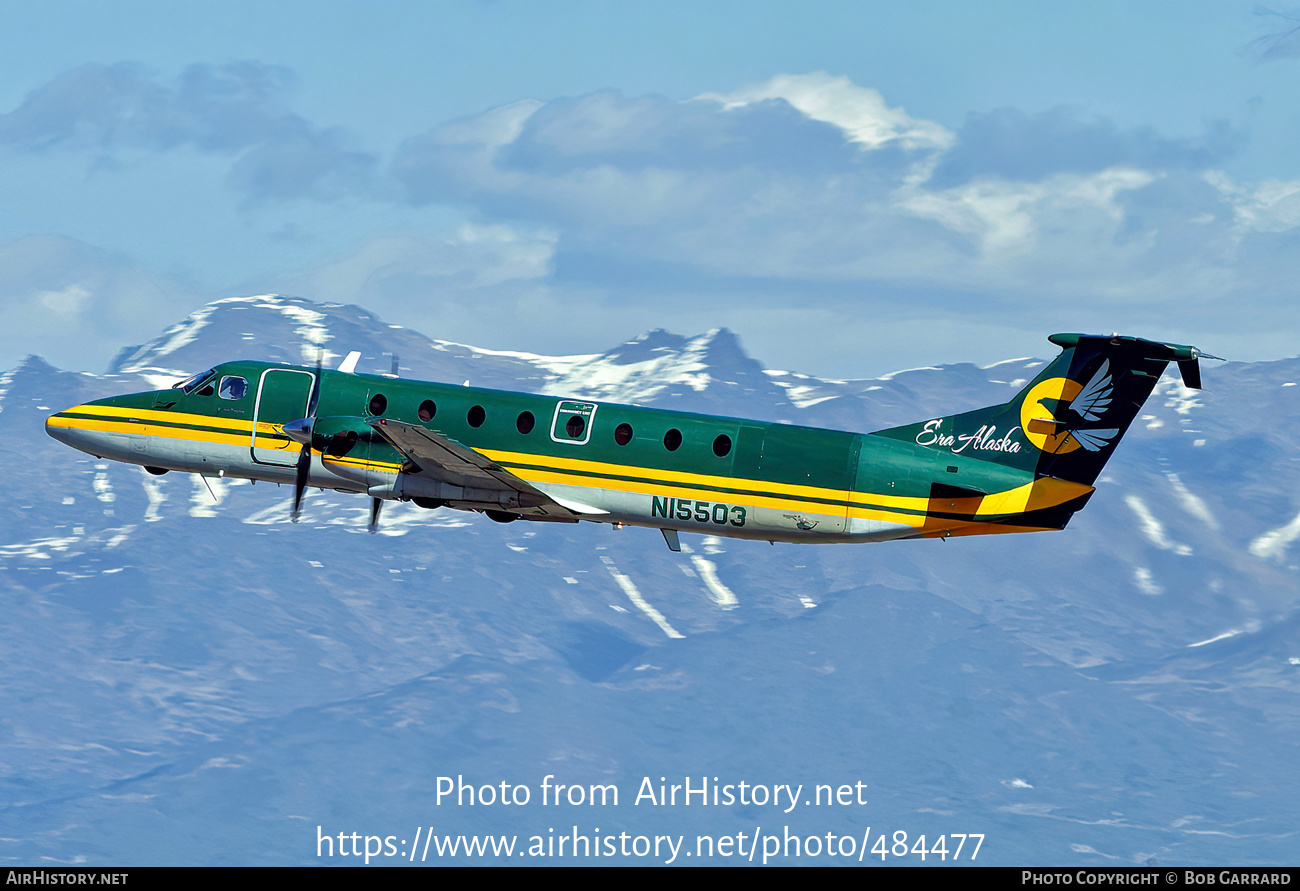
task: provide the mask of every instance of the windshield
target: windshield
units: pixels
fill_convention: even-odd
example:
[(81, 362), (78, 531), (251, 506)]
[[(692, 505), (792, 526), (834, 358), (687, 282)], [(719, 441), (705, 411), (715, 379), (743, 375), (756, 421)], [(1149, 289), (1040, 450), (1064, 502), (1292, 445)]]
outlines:
[(172, 386), (173, 389), (181, 389), (187, 396), (200, 387), (210, 379), (215, 376), (215, 367), (199, 373), (177, 383)]

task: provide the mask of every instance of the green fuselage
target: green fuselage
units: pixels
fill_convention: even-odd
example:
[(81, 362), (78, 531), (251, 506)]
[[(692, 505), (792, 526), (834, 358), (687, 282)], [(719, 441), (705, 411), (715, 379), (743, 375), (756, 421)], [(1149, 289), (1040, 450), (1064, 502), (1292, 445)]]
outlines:
[[(983, 441), (967, 432), (962, 447), (937, 448), (926, 440), (948, 419), (937, 419), (904, 440), (894, 431), (864, 434), (326, 370), (321, 375), (309, 478), (310, 486), (446, 506), (530, 518), (517, 501), (438, 481), (442, 472), (404, 454), (380, 433), (379, 418), (419, 426), (481, 456), (482, 460), (573, 511), (534, 519), (581, 519), (767, 540), (841, 542), (1060, 528), (1091, 491), (1089, 486), (1048, 479), (1014, 463), (988, 460), (996, 445), (986, 424)], [(220, 365), (191, 386), (103, 399), (61, 411), (46, 422), (51, 435), (87, 452), (153, 469), (292, 483), (302, 448), (282, 428), (306, 415), (317, 370), (242, 361)], [(1021, 431), (1002, 424), (1002, 448), (1028, 446)]]

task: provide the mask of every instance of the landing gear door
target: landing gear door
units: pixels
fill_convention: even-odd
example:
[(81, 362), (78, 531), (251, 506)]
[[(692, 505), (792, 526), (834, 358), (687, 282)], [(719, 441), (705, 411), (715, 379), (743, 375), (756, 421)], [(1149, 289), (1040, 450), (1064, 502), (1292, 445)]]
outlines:
[(315, 376), (312, 372), (300, 369), (283, 368), (265, 370), (259, 381), (253, 420), (251, 443), (251, 458), (257, 464), (284, 466), (295, 466), (302, 448), (283, 434), (282, 424), (305, 417)]

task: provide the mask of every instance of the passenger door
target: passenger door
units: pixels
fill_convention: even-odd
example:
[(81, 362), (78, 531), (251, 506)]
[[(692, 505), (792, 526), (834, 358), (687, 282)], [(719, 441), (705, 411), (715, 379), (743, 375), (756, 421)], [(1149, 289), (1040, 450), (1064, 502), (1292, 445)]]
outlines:
[(290, 467), (296, 464), (301, 448), (298, 444), (284, 436), (280, 428), (285, 423), (305, 417), (312, 387), (315, 379), (314, 373), (302, 369), (275, 368), (264, 371), (259, 381), (250, 443), (252, 459), (255, 463)]

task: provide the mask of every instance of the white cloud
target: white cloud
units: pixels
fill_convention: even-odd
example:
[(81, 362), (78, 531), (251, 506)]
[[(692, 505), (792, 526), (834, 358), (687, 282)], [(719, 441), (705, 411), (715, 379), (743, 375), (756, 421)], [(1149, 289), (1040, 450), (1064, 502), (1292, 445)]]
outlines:
[(36, 303), (48, 310), (60, 316), (67, 317), (74, 317), (79, 314), (86, 301), (91, 295), (87, 289), (77, 284), (73, 284), (58, 290), (37, 291), (33, 296)]
[(60, 368), (101, 371), (122, 346), (142, 341), (191, 307), (194, 293), (181, 283), (150, 272), (126, 260), (71, 239), (54, 236), (33, 236), (0, 245), (0, 367), (11, 367), (26, 354), (38, 354)]
[(368, 240), (349, 256), (320, 265), (282, 289), (327, 302), (363, 302), (380, 298), (386, 283), (399, 278), (425, 280), (431, 294), (446, 296), (446, 292), (489, 287), (512, 281), (541, 279), (549, 275), (557, 236), (545, 231), (523, 232), (504, 224), (488, 225), (461, 224), (448, 238), (436, 239), (407, 235), (380, 236)]
[(350, 253), (292, 276), (267, 277), (250, 284), (257, 289), (297, 295), (316, 301), (359, 304), (390, 321), (435, 337), (454, 339), (485, 346), (530, 346), (529, 333), (568, 315), (560, 299), (547, 285), (553, 266), (557, 235), (550, 231), (497, 224), (462, 224), (440, 238), (406, 235), (386, 235), (368, 239)]
[(1269, 180), (1253, 185), (1238, 183), (1221, 171), (1209, 171), (1204, 175), (1205, 180), (1221, 192), (1231, 202), (1237, 224), (1245, 230), (1263, 232), (1283, 232), (1300, 226), (1300, 180)]
[(935, 220), (950, 230), (978, 238), (984, 255), (1032, 250), (1042, 219), (1049, 215), (1060, 216), (1076, 209), (1099, 209), (1115, 224), (1123, 220), (1124, 212), (1114, 201), (1120, 192), (1142, 188), (1154, 181), (1155, 175), (1142, 171), (1118, 168), (1086, 176), (1061, 174), (1036, 182), (1016, 182), (987, 178), (958, 187), (941, 191), (931, 191), (921, 186), (908, 186), (899, 191), (899, 207), (923, 217)]
[(906, 149), (948, 149), (954, 142), (953, 134), (937, 123), (912, 118), (901, 108), (890, 108), (878, 90), (853, 84), (847, 77), (817, 72), (803, 75), (778, 75), (765, 83), (747, 87), (729, 94), (703, 94), (697, 99), (716, 101), (728, 110), (767, 100), (782, 99), (812, 119), (832, 124), (843, 130), (851, 141), (869, 149), (878, 149), (895, 140)]
[[(1026, 350), (1010, 333), (1056, 327), (1139, 330), (1196, 343), (1214, 329), (1216, 352), (1281, 343), (1300, 310), (1289, 297), (1300, 266), (1300, 181), (1238, 182), (1210, 169), (1232, 154), (1236, 131), (1212, 127), (1199, 139), (1173, 139), (1069, 109), (1032, 114), (1008, 108), (972, 115), (957, 133), (889, 104), (879, 91), (827, 73), (784, 74), (741, 89), (682, 101), (606, 91), (547, 101), (525, 99), (444, 124), (402, 142), (387, 165), (354, 148), (346, 133), (317, 125), (289, 110), (283, 71), (255, 67), (191, 68), (185, 89), (133, 69), (88, 66), (36, 95), (0, 123), (0, 140), (29, 164), (57, 154), (49, 149), (165, 152), (201, 154), (208, 171), (250, 196), (316, 199), (275, 204), (280, 236), (241, 254), (217, 296), (265, 290), (368, 305), (383, 316), (435, 334), (485, 345), (578, 351), (616, 339), (662, 323), (699, 330), (727, 323), (756, 345), (789, 343), (787, 311), (802, 319), (831, 319), (819, 341), (842, 345), (809, 371), (861, 374), (861, 344), (872, 343), (875, 357), (898, 332), (936, 331), (967, 345), (977, 329), (993, 340), (959, 354), (987, 361)], [(53, 261), (38, 275), (0, 282), (0, 318), (13, 330), (66, 316), (97, 350), (144, 338), (192, 306), (164, 309), (180, 289), (102, 257), (93, 264), (107, 279)], [(55, 99), (103, 80), (120, 101), (106, 110), (80, 99), (67, 108)], [(537, 345), (524, 339), (563, 317), (567, 341)], [(440, 238), (425, 236), (430, 218), (469, 221)], [(303, 257), (326, 243), (337, 253), (303, 273)], [(51, 358), (88, 352), (24, 338)], [(164, 306), (142, 332), (126, 323)], [(269, 214), (265, 202), (243, 209), (253, 223)], [(159, 108), (180, 114), (184, 127), (172, 132)], [(799, 359), (788, 347), (766, 353), (783, 364)]]
[(439, 128), (437, 132), (440, 140), (449, 145), (459, 145), (499, 147), (514, 142), (520, 135), (527, 120), (545, 103), (530, 99), (526, 99), (493, 109), (479, 115), (449, 123)]
[[(1217, 227), (1191, 221), (1221, 210), (1221, 196), (1196, 178), (1205, 195), (1187, 194), (1184, 180), (1170, 180), (1137, 219), (1130, 211), (1131, 198), (1168, 179), (1163, 172), (1125, 164), (1089, 170), (1084, 158), (1075, 159), (1079, 168), (1022, 180), (986, 173), (942, 189), (927, 179), (954, 139), (947, 130), (888, 106), (877, 91), (828, 74), (780, 75), (763, 84), (677, 103), (657, 97), (628, 98), (609, 91), (542, 104), (531, 101), (499, 108), (410, 140), (396, 153), (395, 170), (415, 203), (468, 203), (497, 219), (528, 219), (559, 234), (556, 252), (579, 250), (623, 262), (663, 263), (716, 276), (984, 289), (1034, 300), (1104, 295), (1123, 300), (1187, 289), (1202, 293), (1225, 282), (1207, 267), (1224, 254), (1203, 242), (1222, 237)], [(1108, 157), (1127, 139), (1117, 128), (1096, 127), (1108, 137), (1096, 142)], [(1191, 227), (1200, 241), (1190, 246), (1184, 232)], [(1197, 204), (1169, 209), (1172, 200)]]

